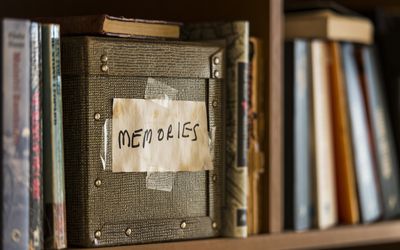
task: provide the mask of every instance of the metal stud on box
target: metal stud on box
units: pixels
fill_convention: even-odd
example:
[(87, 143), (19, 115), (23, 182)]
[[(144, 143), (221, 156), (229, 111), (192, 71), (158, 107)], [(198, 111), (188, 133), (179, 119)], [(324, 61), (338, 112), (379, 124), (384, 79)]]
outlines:
[(108, 56), (104, 54), (103, 55), (102, 54), (100, 58), (101, 62), (107, 62), (108, 60)]
[(94, 118), (96, 121), (100, 120), (101, 116), (100, 113), (95, 113)]
[(99, 179), (98, 178), (95, 182), (95, 186), (98, 187), (100, 187), (102, 185), (102, 181)]
[(220, 58), (219, 57), (215, 57), (213, 61), (213, 62), (215, 65), (219, 65), (220, 63)]
[(109, 69), (110, 68), (106, 65), (102, 65), (101, 67), (101, 71), (103, 72), (107, 72)]
[(132, 232), (132, 229), (128, 228), (125, 230), (126, 237), (127, 236), (131, 236)]
[(216, 221), (212, 222), (212, 227), (213, 229), (217, 229), (217, 225), (218, 226), (216, 222), (214, 222)]
[(185, 229), (187, 225), (185, 221), (183, 221), (180, 226), (182, 228), (180, 229)]
[(217, 176), (214, 174), (212, 177), (212, 181), (215, 182), (217, 181)]
[(96, 234), (94, 234), (96, 239), (99, 239), (102, 235), (101, 231), (99, 230), (94, 233)]
[(216, 70), (214, 72), (214, 76), (217, 78), (221, 77), (220, 76), (220, 71)]

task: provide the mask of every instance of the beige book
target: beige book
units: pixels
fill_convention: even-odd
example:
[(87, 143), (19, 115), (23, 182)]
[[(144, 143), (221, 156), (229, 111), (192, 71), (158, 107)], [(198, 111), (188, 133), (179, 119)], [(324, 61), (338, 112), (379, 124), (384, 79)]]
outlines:
[(315, 40), (311, 42), (311, 57), (312, 79), (312, 105), (314, 136), (314, 157), (315, 195), (316, 223), (318, 228), (326, 228), (334, 225), (337, 221), (337, 206), (335, 186), (334, 159), (334, 154), (332, 132), (332, 124), (329, 86), (328, 55), (328, 48), (326, 43), (319, 40)]
[(374, 30), (372, 22), (368, 19), (363, 17), (342, 15), (329, 10), (322, 10), (318, 11), (310, 11), (298, 13), (287, 14), (285, 18), (285, 39), (302, 38), (315, 38), (331, 40), (336, 40), (354, 42), (366, 44), (370, 44), (373, 43), (373, 34)]

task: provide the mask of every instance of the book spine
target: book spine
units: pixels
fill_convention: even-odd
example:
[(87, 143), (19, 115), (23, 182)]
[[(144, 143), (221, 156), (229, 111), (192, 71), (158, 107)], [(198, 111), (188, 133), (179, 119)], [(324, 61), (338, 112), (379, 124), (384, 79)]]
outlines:
[(260, 71), (262, 71), (260, 58), (261, 48), (261, 41), (259, 38), (251, 37), (249, 45), (249, 67), (248, 116), (248, 139), (249, 143), (248, 148), (248, 181), (249, 185), (248, 196), (248, 204), (247, 208), (248, 214), (247, 218), (248, 230), (249, 235), (260, 233), (261, 227), (263, 220), (262, 208), (263, 192), (262, 178), (264, 173), (263, 160), (263, 151), (261, 147), (260, 126), (260, 119), (262, 119), (262, 111), (260, 103), (262, 96), (260, 93), (262, 90), (262, 83), (260, 75)]
[(286, 78), (285, 83), (285, 110), (286, 115), (285, 130), (286, 138), (285, 143), (289, 156), (285, 158), (285, 185), (286, 191), (285, 198), (286, 204), (285, 225), (287, 229), (299, 231), (309, 229), (312, 222), (312, 196), (311, 161), (310, 104), (310, 45), (307, 41), (298, 39), (291, 42), (287, 42), (285, 49), (286, 56), (285, 61)]
[(63, 142), (62, 111), (61, 86), (60, 53), (60, 33), (58, 25), (49, 24), (42, 27), (43, 59), (43, 108), (43, 121), (44, 125), (43, 130), (44, 153), (45, 191), (45, 219), (47, 223), (45, 235), (45, 247), (56, 249), (65, 248), (67, 243), (66, 232), (65, 188), (64, 175)]
[(41, 93), (40, 89), (41, 77), (41, 31), (40, 24), (36, 23), (32, 23), (31, 26), (31, 99), (30, 97), (31, 105), (31, 158), (30, 181), (30, 242), (29, 240), (30, 249), (43, 249), (43, 227), (42, 222), (43, 208), (42, 159), (42, 153), (41, 108)]
[(379, 202), (379, 197), (375, 175), (371, 149), (369, 139), (365, 106), (363, 102), (360, 81), (355, 59), (354, 45), (349, 43), (342, 43), (342, 63), (344, 71), (348, 108), (350, 120), (351, 135), (352, 139), (357, 188), (358, 192), (359, 204), (361, 215), (361, 221), (365, 223), (371, 222), (377, 219), (381, 214), (381, 208)]
[(256, 127), (257, 98), (255, 96), (257, 92), (257, 88), (256, 83), (254, 77), (255, 77), (253, 69), (255, 65), (254, 44), (250, 40), (249, 46), (249, 50), (248, 87), (249, 85), (248, 94), (248, 146), (248, 179), (249, 191), (247, 194), (247, 217), (248, 235), (254, 234), (255, 230), (255, 223), (256, 217), (254, 204), (257, 198), (256, 196), (257, 194), (254, 188), (256, 185), (256, 163), (255, 159), (256, 153)]
[(2, 145), (3, 149), (2, 158), (2, 173), (1, 177), (2, 189), (2, 241), (1, 248), (9, 250), (29, 248), (29, 223), (30, 213), (29, 209), (30, 203), (29, 181), (30, 171), (30, 67), (30, 22), (23, 20), (3, 19), (2, 24), (2, 93), (1, 97), (2, 101)]
[(311, 192), (312, 188), (311, 169), (311, 156), (310, 129), (311, 125), (310, 112), (310, 96), (311, 98), (310, 88), (310, 43), (304, 40), (296, 40), (294, 44), (294, 61), (295, 65), (294, 74), (295, 75), (294, 82), (294, 154), (294, 189), (295, 195), (294, 199), (295, 203), (294, 210), (295, 221), (294, 228), (296, 230), (304, 230), (311, 227), (312, 217), (311, 211), (312, 206), (311, 202), (312, 198)]
[(295, 194), (294, 157), (294, 131), (293, 118), (294, 110), (293, 112), (294, 102), (294, 86), (295, 70), (294, 41), (286, 41), (284, 49), (284, 68), (285, 72), (284, 85), (284, 121), (285, 119), (284, 128), (284, 147), (285, 151), (284, 164), (284, 177), (285, 183), (284, 204), (285, 202), (284, 211), (284, 227), (289, 230), (293, 230), (295, 226), (295, 217), (294, 213), (295, 209), (295, 205), (294, 198)]
[(343, 69), (341, 61), (341, 49), (339, 43), (335, 42), (329, 43), (331, 61), (330, 65), (331, 75), (331, 92), (332, 94), (331, 105), (332, 103), (334, 144), (336, 165), (336, 178), (339, 222), (346, 224), (354, 224), (359, 222), (359, 209), (355, 176), (354, 164), (351, 141), (350, 128), (345, 87), (343, 75)]
[(262, 40), (258, 38), (252, 37), (250, 40), (253, 47), (253, 54), (251, 71), (253, 84), (252, 101), (253, 112), (252, 116), (254, 120), (253, 127), (254, 141), (253, 142), (254, 151), (253, 160), (255, 164), (254, 182), (252, 191), (254, 195), (253, 206), (254, 210), (253, 217), (254, 215), (253, 232), (255, 234), (260, 234), (263, 224), (266, 220), (264, 217), (263, 209), (264, 193), (265, 195), (264, 188), (265, 173), (264, 166), (264, 148), (262, 144), (264, 140), (262, 136), (263, 134), (260, 128), (263, 124), (265, 105), (263, 101), (265, 92), (264, 88), (263, 77), (261, 77), (264, 71), (262, 61), (263, 55), (262, 44)]
[(314, 131), (313, 138), (315, 150), (315, 184), (316, 196), (315, 200), (316, 204), (316, 222), (318, 228), (325, 228), (333, 226), (337, 221), (337, 209), (334, 164), (334, 157), (332, 131), (330, 98), (328, 74), (328, 61), (327, 44), (319, 40), (312, 40), (311, 45), (312, 77), (312, 99), (313, 125)]
[[(234, 224), (229, 223), (225, 229), (225, 235), (231, 237), (247, 237), (247, 202), (248, 182), (247, 149), (248, 133), (247, 127), (248, 89), (248, 74), (249, 32), (249, 24), (246, 22), (237, 22), (232, 25), (237, 35), (235, 43), (243, 44), (243, 46), (237, 46), (233, 49), (227, 52), (231, 67), (228, 67), (227, 86), (228, 91), (227, 94), (227, 120), (226, 124), (228, 137), (226, 138), (228, 151), (226, 153), (227, 169), (226, 206), (227, 210), (225, 222), (234, 222)], [(230, 136), (235, 133), (237, 136)]]
[(398, 216), (400, 211), (398, 161), (393, 138), (395, 137), (390, 126), (388, 111), (383, 99), (382, 87), (381, 86), (383, 83), (379, 74), (378, 67), (373, 49), (374, 48), (365, 46), (360, 49), (361, 57), (361, 63), (364, 70), (364, 85), (366, 96), (366, 101), (371, 129), (373, 143), (372, 143), (376, 158), (377, 172), (379, 177), (381, 194), (383, 203), (383, 214), (384, 218), (392, 218)]

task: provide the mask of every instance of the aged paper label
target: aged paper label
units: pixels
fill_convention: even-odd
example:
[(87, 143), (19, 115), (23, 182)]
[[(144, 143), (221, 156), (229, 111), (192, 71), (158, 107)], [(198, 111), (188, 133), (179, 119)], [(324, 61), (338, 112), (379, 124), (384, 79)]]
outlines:
[(166, 172), (211, 170), (213, 167), (209, 146), (209, 138), (207, 128), (207, 116), (205, 102), (160, 100), (128, 99), (115, 98), (113, 102), (112, 129), (112, 172)]

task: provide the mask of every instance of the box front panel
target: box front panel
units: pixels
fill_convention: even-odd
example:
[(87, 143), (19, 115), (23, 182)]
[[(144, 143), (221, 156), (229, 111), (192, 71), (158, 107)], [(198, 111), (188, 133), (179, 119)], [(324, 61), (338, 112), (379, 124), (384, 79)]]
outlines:
[[(203, 46), (199, 44), (137, 41), (130, 39), (120, 39), (93, 37), (72, 37), (63, 39), (63, 78), (66, 84), (64, 94), (66, 153), (66, 174), (69, 245), (101, 246), (211, 237), (219, 235), (221, 224), (220, 214), (222, 202), (224, 174), (224, 134), (223, 79), (213, 79), (212, 72), (223, 70), (222, 64), (212, 65), (214, 55), (222, 56), (222, 49), (218, 46)], [(207, 129), (209, 133), (211, 155), (214, 169), (209, 171), (161, 173), (133, 172), (126, 173), (112, 172), (112, 132), (113, 98), (136, 99), (161, 99), (204, 102), (207, 115)], [(149, 179), (157, 184), (170, 185), (171, 189), (167, 192), (159, 188), (149, 188)]]

